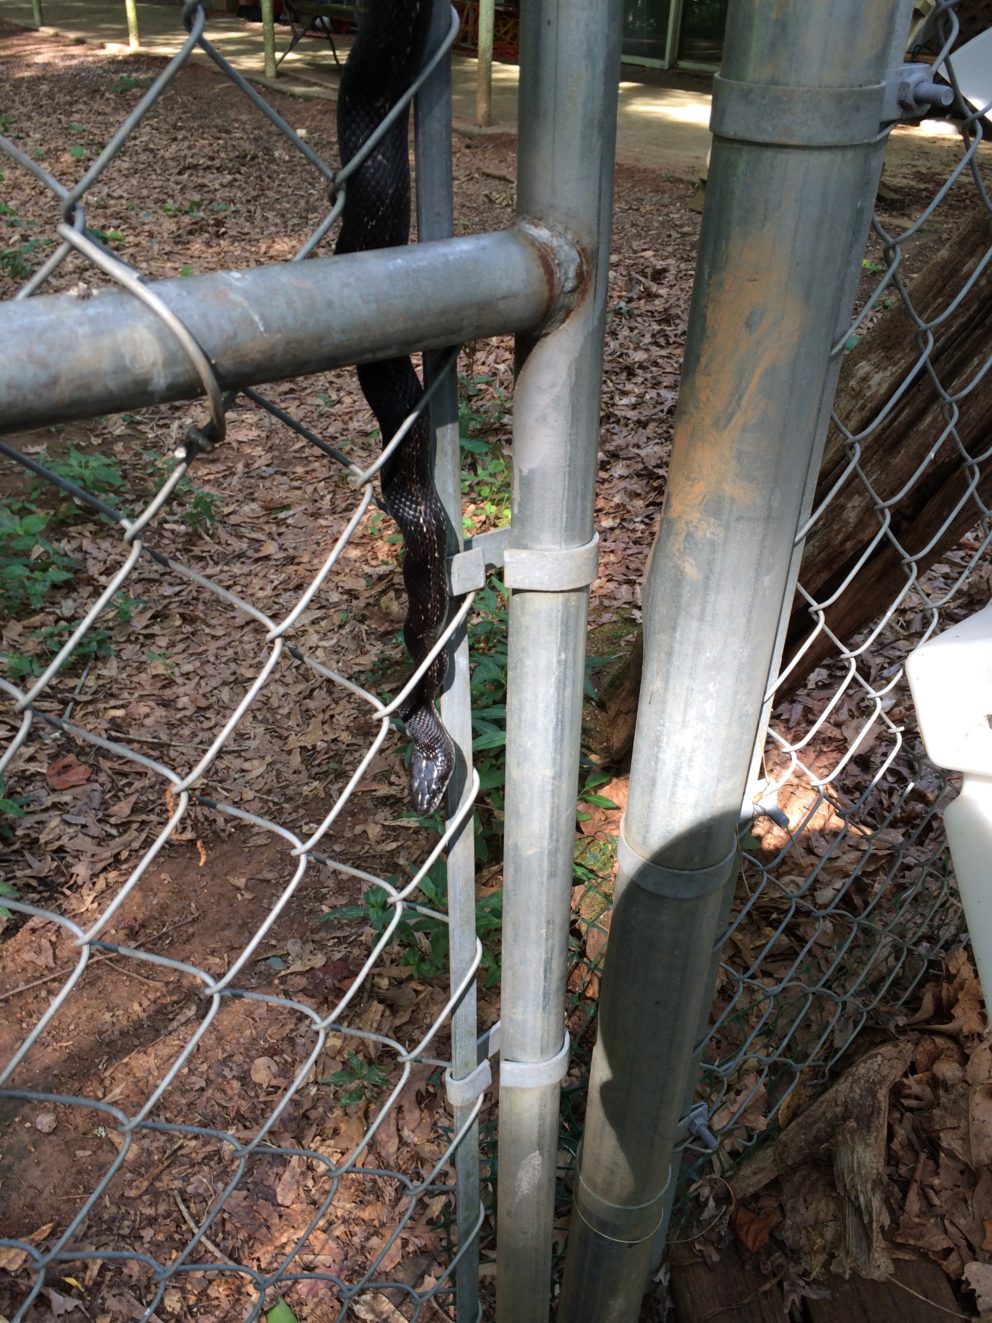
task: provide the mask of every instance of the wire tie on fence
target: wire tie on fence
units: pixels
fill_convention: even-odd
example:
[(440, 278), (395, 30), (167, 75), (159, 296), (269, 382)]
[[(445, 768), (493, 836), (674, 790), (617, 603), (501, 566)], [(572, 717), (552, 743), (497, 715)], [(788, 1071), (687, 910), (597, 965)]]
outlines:
[(567, 1029), (565, 1029), (562, 1047), (553, 1057), (540, 1062), (520, 1062), (501, 1059), (500, 1072), (500, 1087), (530, 1089), (547, 1087), (558, 1083), (564, 1078), (567, 1071), (571, 1042)]
[(737, 858), (737, 845), (719, 862), (702, 869), (672, 869), (656, 863), (642, 854), (630, 843), (625, 834), (625, 820), (621, 819), (617, 850), (619, 874), (631, 879), (644, 889), (667, 899), (678, 900), (690, 900), (705, 896), (723, 887), (732, 874)]
[(531, 548), (507, 547), (504, 553), (504, 580), (506, 587), (512, 589), (545, 592), (564, 592), (586, 587), (595, 580), (598, 568), (599, 542), (598, 533), (594, 533), (590, 541), (578, 547)]

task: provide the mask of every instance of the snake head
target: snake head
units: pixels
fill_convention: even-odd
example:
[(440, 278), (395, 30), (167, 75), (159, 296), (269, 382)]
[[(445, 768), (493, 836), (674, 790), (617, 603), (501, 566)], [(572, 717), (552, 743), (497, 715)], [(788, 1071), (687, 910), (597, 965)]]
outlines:
[(419, 816), (428, 816), (438, 808), (444, 795), (455, 764), (454, 745), (445, 731), (443, 740), (428, 753), (415, 744), (412, 751), (410, 771), (410, 793), (414, 808)]

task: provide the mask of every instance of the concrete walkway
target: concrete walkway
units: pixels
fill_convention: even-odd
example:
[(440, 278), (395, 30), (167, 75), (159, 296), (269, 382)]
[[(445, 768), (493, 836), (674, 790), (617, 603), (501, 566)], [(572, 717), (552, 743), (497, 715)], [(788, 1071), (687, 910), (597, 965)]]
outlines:
[[(710, 143), (708, 78), (673, 74), (652, 82), (621, 81), (617, 156), (622, 162), (646, 166), (690, 180), (701, 175)], [(206, 31), (208, 38), (243, 75), (272, 91), (298, 96), (335, 97), (338, 73), (326, 38), (305, 37), (281, 65), (276, 81), (265, 80), (261, 24), (247, 24), (228, 14), (209, 13)], [(128, 40), (123, 4), (118, 0), (43, 0), (45, 31), (127, 52)], [(180, 20), (180, 4), (159, 1), (137, 4), (142, 53), (169, 57), (179, 49), (186, 35)], [(516, 132), (518, 67), (497, 62), (493, 68), (493, 132)], [(473, 129), (477, 64), (473, 58), (456, 53), (453, 58), (453, 113), (457, 128)], [(0, 17), (26, 27), (33, 27), (31, 0), (0, 0)], [(289, 43), (289, 27), (276, 25), (277, 58)], [(349, 39), (336, 42), (343, 58)], [(195, 59), (208, 59), (197, 51)]]
[[(685, 179), (697, 179), (704, 173), (709, 146), (710, 79), (702, 75), (625, 66), (619, 92), (617, 160)], [(276, 81), (265, 79), (261, 24), (244, 22), (226, 13), (209, 13), (206, 31), (208, 38), (243, 75), (266, 88), (266, 96), (278, 94), (335, 99), (339, 73), (326, 38), (306, 36), (280, 66)], [(129, 50), (123, 0), (43, 0), (46, 31), (124, 52)], [(952, 126), (926, 121), (918, 126), (900, 126), (891, 136), (886, 154), (886, 176), (898, 178), (901, 170), (925, 169), (936, 180), (946, 177), (960, 153), (960, 138)], [(180, 20), (181, 0), (144, 0), (137, 4), (142, 53), (168, 57), (178, 50), (186, 36)], [(516, 132), (518, 67), (497, 62), (493, 68), (492, 91), (493, 132)], [(457, 52), (453, 57), (453, 111), (456, 128), (474, 132), (477, 60)], [(29, 28), (33, 27), (32, 0), (0, 0), (0, 17)], [(289, 44), (289, 27), (276, 25), (277, 58)], [(983, 143), (979, 154), (986, 168), (992, 155), (992, 143)], [(349, 44), (347, 36), (336, 43), (343, 58)], [(198, 50), (193, 58), (211, 62)]]

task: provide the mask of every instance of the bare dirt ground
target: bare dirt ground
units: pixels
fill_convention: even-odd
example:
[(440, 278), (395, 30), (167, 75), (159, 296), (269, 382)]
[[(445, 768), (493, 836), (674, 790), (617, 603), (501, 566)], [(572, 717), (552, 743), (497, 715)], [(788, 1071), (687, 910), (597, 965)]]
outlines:
[[(0, 1152), (1, 1235), (41, 1244), (60, 1231), (123, 1149), (111, 1108), (133, 1115), (177, 1059), (202, 1013), (202, 971), (216, 978), (236, 960), (293, 877), (295, 862), (271, 832), (197, 805), (101, 934), (102, 942), (160, 953), (186, 969), (98, 955), (12, 1080), (13, 1086), (93, 1100), (93, 1107), (7, 1103)], [(363, 883), (345, 869), (409, 877), (431, 840), (407, 812), (399, 742), (390, 740), (332, 832), (328, 865), (310, 868), (242, 971), (237, 986), (264, 999), (227, 998), (155, 1109), (155, 1119), (250, 1138), (309, 1059), (313, 1026), (281, 998), (325, 1011), (353, 982), (369, 950), (369, 929), (320, 916), (362, 900)], [(87, 218), (124, 257), (152, 279), (288, 260), (327, 208), (323, 181), (220, 76), (187, 67), (87, 197)], [(628, 166), (618, 169), (597, 516), (603, 551), (592, 603), (593, 653), (614, 654), (638, 620), (638, 586), (663, 493), (699, 224), (690, 183)], [(192, 767), (260, 666), (264, 640), (256, 625), (192, 583), (141, 561), (99, 649), (62, 675), (41, 706), (180, 768)], [(324, 455), (243, 399), (232, 410), (228, 443), (196, 462), (191, 481), (155, 527), (155, 547), (279, 618), (294, 605), (354, 507), (354, 494)], [(34, 738), (8, 771), (2, 790), (20, 806), (1, 875), (23, 898), (86, 927), (107, 905), (171, 813), (160, 777), (48, 730)], [(417, 1066), (398, 1103), (299, 1251), (302, 1267), (357, 1282), (368, 1269), (422, 1290), (440, 1275), (450, 1253), (449, 1196), (427, 1192), (394, 1241), (409, 1189), (443, 1154), (449, 1120), (436, 1072)], [(209, 775), (213, 799), (304, 834), (321, 820), (371, 738), (364, 707), (285, 657)], [(160, 66), (0, 25), (1, 130), (66, 184), (91, 162)], [(79, 1235), (81, 1249), (148, 1245), (167, 1263), (229, 1178), (234, 1159), (207, 1136), (142, 1132)], [(372, 513), (301, 627), (301, 642), (333, 669), (388, 691), (404, 675), (398, 548), (385, 519)], [(198, 1254), (215, 1264), (238, 1260), (266, 1273), (298, 1242), (329, 1187), (326, 1168), (302, 1157), (270, 1154), (252, 1162)], [(50, 534), (75, 567), (71, 581), (39, 607), (4, 622), (0, 651), (20, 667), (50, 655), (44, 631), (78, 617), (122, 559), (120, 535), (92, 512), (74, 510), (5, 463), (0, 498), (32, 501), (52, 519)], [(117, 466), (106, 500), (135, 510), (159, 485), (179, 435), (200, 407), (172, 406), (8, 439), (33, 457), (99, 456)], [(0, 1060), (5, 1061), (73, 970), (78, 954), (68, 930), (44, 919), (0, 919)], [(333, 1162), (359, 1146), (385, 1085), (342, 1105), (350, 1044), (334, 1035), (269, 1136), (276, 1147), (316, 1150)], [(138, 1319), (151, 1280), (145, 1264), (84, 1258), (49, 1284), (31, 1319)], [(51, 250), (58, 207), (29, 173), (5, 162), (0, 175), (0, 294), (8, 297)], [(396, 956), (351, 1004), (349, 1027), (414, 1043), (444, 1005), (443, 986)], [(498, 228), (514, 218), (515, 139), (455, 138), (456, 213), (463, 231)], [(273, 385), (268, 396), (350, 456), (370, 461), (377, 442), (350, 372)], [(469, 347), (459, 366), (493, 455), (510, 442), (511, 345), (494, 342)], [(157, 1317), (205, 1321), (241, 1318), (255, 1296), (234, 1274), (189, 1273), (167, 1290)], [(278, 98), (279, 109), (316, 150), (334, 159), (332, 106)], [(907, 165), (890, 178), (892, 224), (916, 214), (934, 186), (928, 169)], [(24, 1252), (0, 1250), (0, 1313), (14, 1313), (30, 1276)], [(499, 517), (499, 481), (475, 474), (466, 487), (466, 514), (473, 528)], [(952, 193), (908, 257), (920, 264), (967, 205), (965, 191)], [(404, 1302), (374, 1297), (360, 1318), (408, 1318)], [(95, 278), (74, 258), (52, 280), (53, 291)], [(395, 1064), (371, 1045), (361, 1061), (388, 1074)], [(483, 891), (499, 887), (498, 856), (482, 868)], [(499, 1015), (495, 991), (482, 988), (482, 1021)], [(289, 1298), (301, 1317), (319, 1317), (303, 1290)], [(928, 1065), (957, 1052), (945, 1045), (929, 1052)], [(441, 1303), (419, 1317), (447, 1317)]]

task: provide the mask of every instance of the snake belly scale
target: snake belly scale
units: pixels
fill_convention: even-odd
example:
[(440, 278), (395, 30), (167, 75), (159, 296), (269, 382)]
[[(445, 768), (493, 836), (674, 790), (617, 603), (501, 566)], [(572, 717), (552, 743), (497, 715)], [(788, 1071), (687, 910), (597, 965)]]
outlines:
[[(403, 575), (407, 598), (404, 638), (416, 669), (437, 641), (449, 613), (445, 562), (447, 522), (434, 482), (434, 448), (428, 416), (424, 410), (381, 470), (382, 501), (401, 531), (405, 547)], [(337, 125), (342, 166), (349, 163), (412, 83), (422, 64), (433, 0), (368, 0), (358, 7), (358, 33), (342, 75), (338, 96)], [(341, 228), (336, 247), (338, 254), (406, 245), (409, 241), (411, 188), (408, 149), (408, 115), (402, 113), (347, 181)], [(419, 815), (432, 813), (440, 804), (455, 764), (454, 746), (434, 707), (446, 673), (447, 656), (442, 649), (398, 712), (411, 741), (410, 796)], [(386, 444), (422, 399), (423, 388), (410, 358), (402, 357), (357, 366), (359, 383)]]

